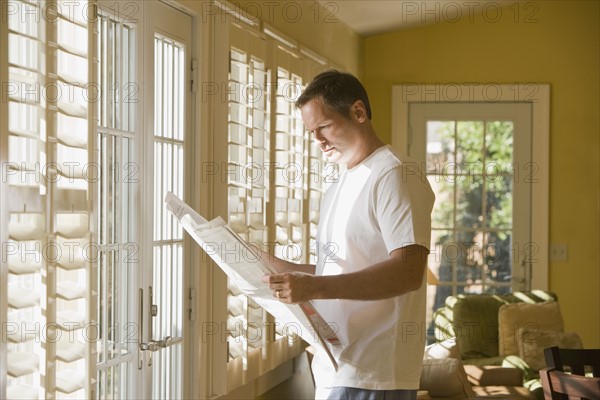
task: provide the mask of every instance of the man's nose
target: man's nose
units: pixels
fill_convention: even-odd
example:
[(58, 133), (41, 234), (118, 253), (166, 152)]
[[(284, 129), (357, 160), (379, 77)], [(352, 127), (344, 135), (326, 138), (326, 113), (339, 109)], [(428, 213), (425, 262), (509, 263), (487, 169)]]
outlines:
[(323, 136), (319, 130), (315, 130), (314, 132), (313, 130), (313, 136), (314, 140), (320, 143), (324, 142), (325, 140), (324, 136)]

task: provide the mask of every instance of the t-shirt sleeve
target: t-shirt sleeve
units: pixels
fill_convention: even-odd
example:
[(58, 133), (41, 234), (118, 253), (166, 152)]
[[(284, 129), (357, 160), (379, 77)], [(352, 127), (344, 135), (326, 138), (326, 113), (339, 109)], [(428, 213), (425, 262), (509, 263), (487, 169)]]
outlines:
[(416, 244), (430, 248), (431, 232), (431, 214), (435, 197), (427, 179), (416, 167), (402, 164), (382, 174), (375, 187), (374, 200), (375, 213), (388, 253), (396, 249)]

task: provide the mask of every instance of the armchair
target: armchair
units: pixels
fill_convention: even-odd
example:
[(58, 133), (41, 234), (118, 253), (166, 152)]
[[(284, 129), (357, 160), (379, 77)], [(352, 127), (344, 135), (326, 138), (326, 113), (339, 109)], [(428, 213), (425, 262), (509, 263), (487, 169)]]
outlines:
[(538, 399), (544, 398), (539, 377), (539, 371), (543, 366), (543, 347), (539, 345), (550, 343), (547, 347), (558, 344), (573, 348), (581, 347), (581, 342), (576, 334), (564, 333), (564, 326), (556, 295), (547, 291), (535, 290), (528, 292), (516, 292), (503, 295), (481, 294), (465, 294), (447, 297), (445, 305), (434, 313), (434, 332), (436, 340), (440, 342), (454, 337), (459, 350), (459, 357), (467, 369), (479, 367), (512, 367), (522, 371), (523, 383)]

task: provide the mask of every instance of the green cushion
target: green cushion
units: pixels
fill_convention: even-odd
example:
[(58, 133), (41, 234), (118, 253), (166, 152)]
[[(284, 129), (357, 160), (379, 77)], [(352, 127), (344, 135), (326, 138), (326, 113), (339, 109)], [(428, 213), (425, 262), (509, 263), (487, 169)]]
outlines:
[(529, 389), (531, 393), (535, 396), (536, 400), (544, 400), (543, 388), (540, 379), (531, 379), (533, 380), (526, 381), (523, 386), (528, 389)]
[(506, 303), (502, 298), (493, 296), (465, 295), (460, 295), (452, 308), (453, 314), (453, 327), (456, 334), (457, 342), (461, 355), (464, 360), (475, 358), (493, 357), (498, 356), (498, 311), (501, 305)]
[(457, 337), (452, 326), (453, 320), (453, 313), (451, 308), (447, 307), (441, 307), (435, 311), (433, 315), (434, 324), (434, 330), (435, 338), (437, 342), (443, 342), (446, 340)]
[(523, 371), (525, 381), (533, 380), (539, 378), (539, 374), (538, 371), (532, 370), (525, 360), (524, 360), (518, 356), (514, 355), (510, 355), (505, 357), (502, 363), (502, 367), (509, 368), (517, 368)]

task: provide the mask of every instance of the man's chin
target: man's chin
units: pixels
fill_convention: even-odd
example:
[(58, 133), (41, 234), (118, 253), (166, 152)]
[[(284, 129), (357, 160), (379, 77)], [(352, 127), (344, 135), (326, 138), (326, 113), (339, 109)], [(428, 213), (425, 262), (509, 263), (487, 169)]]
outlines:
[(332, 161), (340, 159), (342, 156), (342, 155), (335, 147), (323, 153), (325, 156)]

